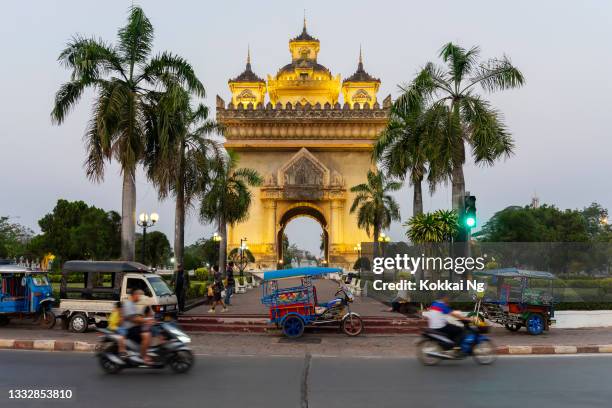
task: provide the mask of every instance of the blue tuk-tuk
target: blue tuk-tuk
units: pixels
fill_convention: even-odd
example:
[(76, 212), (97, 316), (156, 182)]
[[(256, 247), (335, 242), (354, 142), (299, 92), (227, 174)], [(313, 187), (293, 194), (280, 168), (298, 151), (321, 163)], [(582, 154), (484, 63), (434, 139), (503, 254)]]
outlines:
[[(364, 326), (361, 318), (358, 314), (351, 311), (350, 305), (354, 300), (354, 296), (344, 284), (340, 283), (333, 299), (319, 304), (316, 288), (313, 284), (313, 279), (320, 278), (328, 274), (341, 272), (340, 268), (308, 267), (297, 268), (271, 271), (264, 271), (261, 302), (269, 307), (270, 322), (280, 328), (286, 337), (295, 338), (302, 336), (305, 326), (322, 325), (338, 325), (343, 332), (349, 336), (358, 336), (363, 330)], [(279, 281), (287, 279), (300, 279), (301, 283), (297, 286), (285, 287), (279, 287)]]
[(41, 324), (45, 328), (53, 328), (56, 319), (51, 309), (55, 301), (52, 295), (52, 289), (45, 271), (34, 271), (26, 267), (0, 260), (0, 326), (6, 326), (12, 318), (23, 319), (33, 319)]

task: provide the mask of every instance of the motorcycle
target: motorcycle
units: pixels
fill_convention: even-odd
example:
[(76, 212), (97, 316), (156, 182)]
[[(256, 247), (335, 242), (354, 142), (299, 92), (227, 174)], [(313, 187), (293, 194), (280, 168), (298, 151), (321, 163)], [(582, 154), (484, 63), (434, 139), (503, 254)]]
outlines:
[(101, 367), (107, 374), (115, 374), (126, 368), (155, 368), (159, 369), (169, 366), (176, 373), (186, 373), (194, 365), (194, 356), (188, 345), (192, 340), (184, 332), (171, 323), (162, 322), (155, 325), (159, 334), (164, 337), (165, 342), (149, 348), (148, 353), (152, 360), (152, 364), (145, 364), (140, 355), (140, 344), (130, 339), (125, 339), (125, 343), (127, 355), (123, 357), (119, 355), (118, 344), (120, 336), (115, 332), (105, 329), (97, 329), (102, 335), (100, 339), (100, 350), (97, 355)]
[(474, 326), (468, 321), (463, 321), (464, 329), (464, 333), (460, 342), (459, 347), (443, 333), (434, 329), (427, 329), (422, 332), (422, 338), (417, 344), (417, 357), (422, 364), (429, 366), (438, 364), (441, 360), (460, 360), (470, 356), (479, 364), (485, 365), (493, 363), (495, 359), (495, 347), (491, 340), (483, 334), (487, 329), (481, 326)]

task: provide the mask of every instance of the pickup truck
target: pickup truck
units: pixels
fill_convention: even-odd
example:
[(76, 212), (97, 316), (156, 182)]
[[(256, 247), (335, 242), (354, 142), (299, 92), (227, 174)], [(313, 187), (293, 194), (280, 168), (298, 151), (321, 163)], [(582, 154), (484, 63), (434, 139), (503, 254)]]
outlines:
[[(150, 306), (158, 319), (171, 320), (177, 317), (177, 297), (160, 276), (157, 275), (144, 265), (133, 262), (95, 261), (69, 261), (64, 264), (59, 306), (53, 310), (56, 317), (62, 319), (63, 327), (74, 332), (85, 332), (91, 323), (99, 327), (105, 327), (109, 316), (118, 301), (124, 301), (128, 299), (131, 290), (140, 289), (145, 292), (138, 304), (143, 307)], [(70, 273), (78, 273), (83, 275), (85, 284), (83, 288), (67, 287), (66, 278)], [(96, 286), (95, 282), (101, 282), (100, 275), (111, 274), (112, 287)], [(80, 294), (80, 298), (69, 297), (70, 292)]]

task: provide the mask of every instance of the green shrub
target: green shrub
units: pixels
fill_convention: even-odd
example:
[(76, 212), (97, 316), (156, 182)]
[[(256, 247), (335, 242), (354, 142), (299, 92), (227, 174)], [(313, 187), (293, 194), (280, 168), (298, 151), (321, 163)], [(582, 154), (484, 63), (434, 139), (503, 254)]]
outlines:
[(205, 282), (209, 280), (209, 272), (207, 268), (197, 268), (194, 272), (194, 274), (195, 280)]

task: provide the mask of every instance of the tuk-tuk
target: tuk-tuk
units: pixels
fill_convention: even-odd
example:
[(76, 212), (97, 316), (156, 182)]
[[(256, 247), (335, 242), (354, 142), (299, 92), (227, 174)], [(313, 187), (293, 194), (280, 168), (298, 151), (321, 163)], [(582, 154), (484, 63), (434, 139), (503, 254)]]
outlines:
[[(342, 272), (339, 268), (305, 267), (298, 268), (270, 271), (264, 272), (262, 288), (263, 292), (261, 300), (263, 304), (269, 306), (270, 322), (280, 328), (286, 337), (295, 338), (302, 336), (305, 326), (334, 324), (339, 326), (342, 331), (349, 336), (358, 336), (363, 330), (364, 326), (361, 318), (357, 313), (351, 312), (349, 304), (353, 302), (354, 297), (350, 290), (341, 282), (333, 300), (319, 304), (317, 296), (316, 288), (313, 284), (313, 279), (319, 278), (327, 274)], [(301, 279), (301, 285), (289, 287), (279, 287), (279, 282), (287, 279)]]
[(52, 296), (52, 288), (49, 282), (46, 272), (33, 270), (7, 261), (0, 260), (0, 326), (7, 325), (11, 319), (33, 319), (39, 322), (43, 328), (52, 328), (55, 324), (55, 316), (51, 310), (55, 300)]
[(529, 334), (538, 335), (549, 329), (554, 322), (554, 281), (556, 277), (549, 272), (525, 270), (514, 268), (498, 269), (475, 271), (473, 276), (487, 279), (487, 290), (482, 298), (478, 300), (477, 308), (481, 317), (504, 326), (507, 330), (515, 332), (525, 327)]

